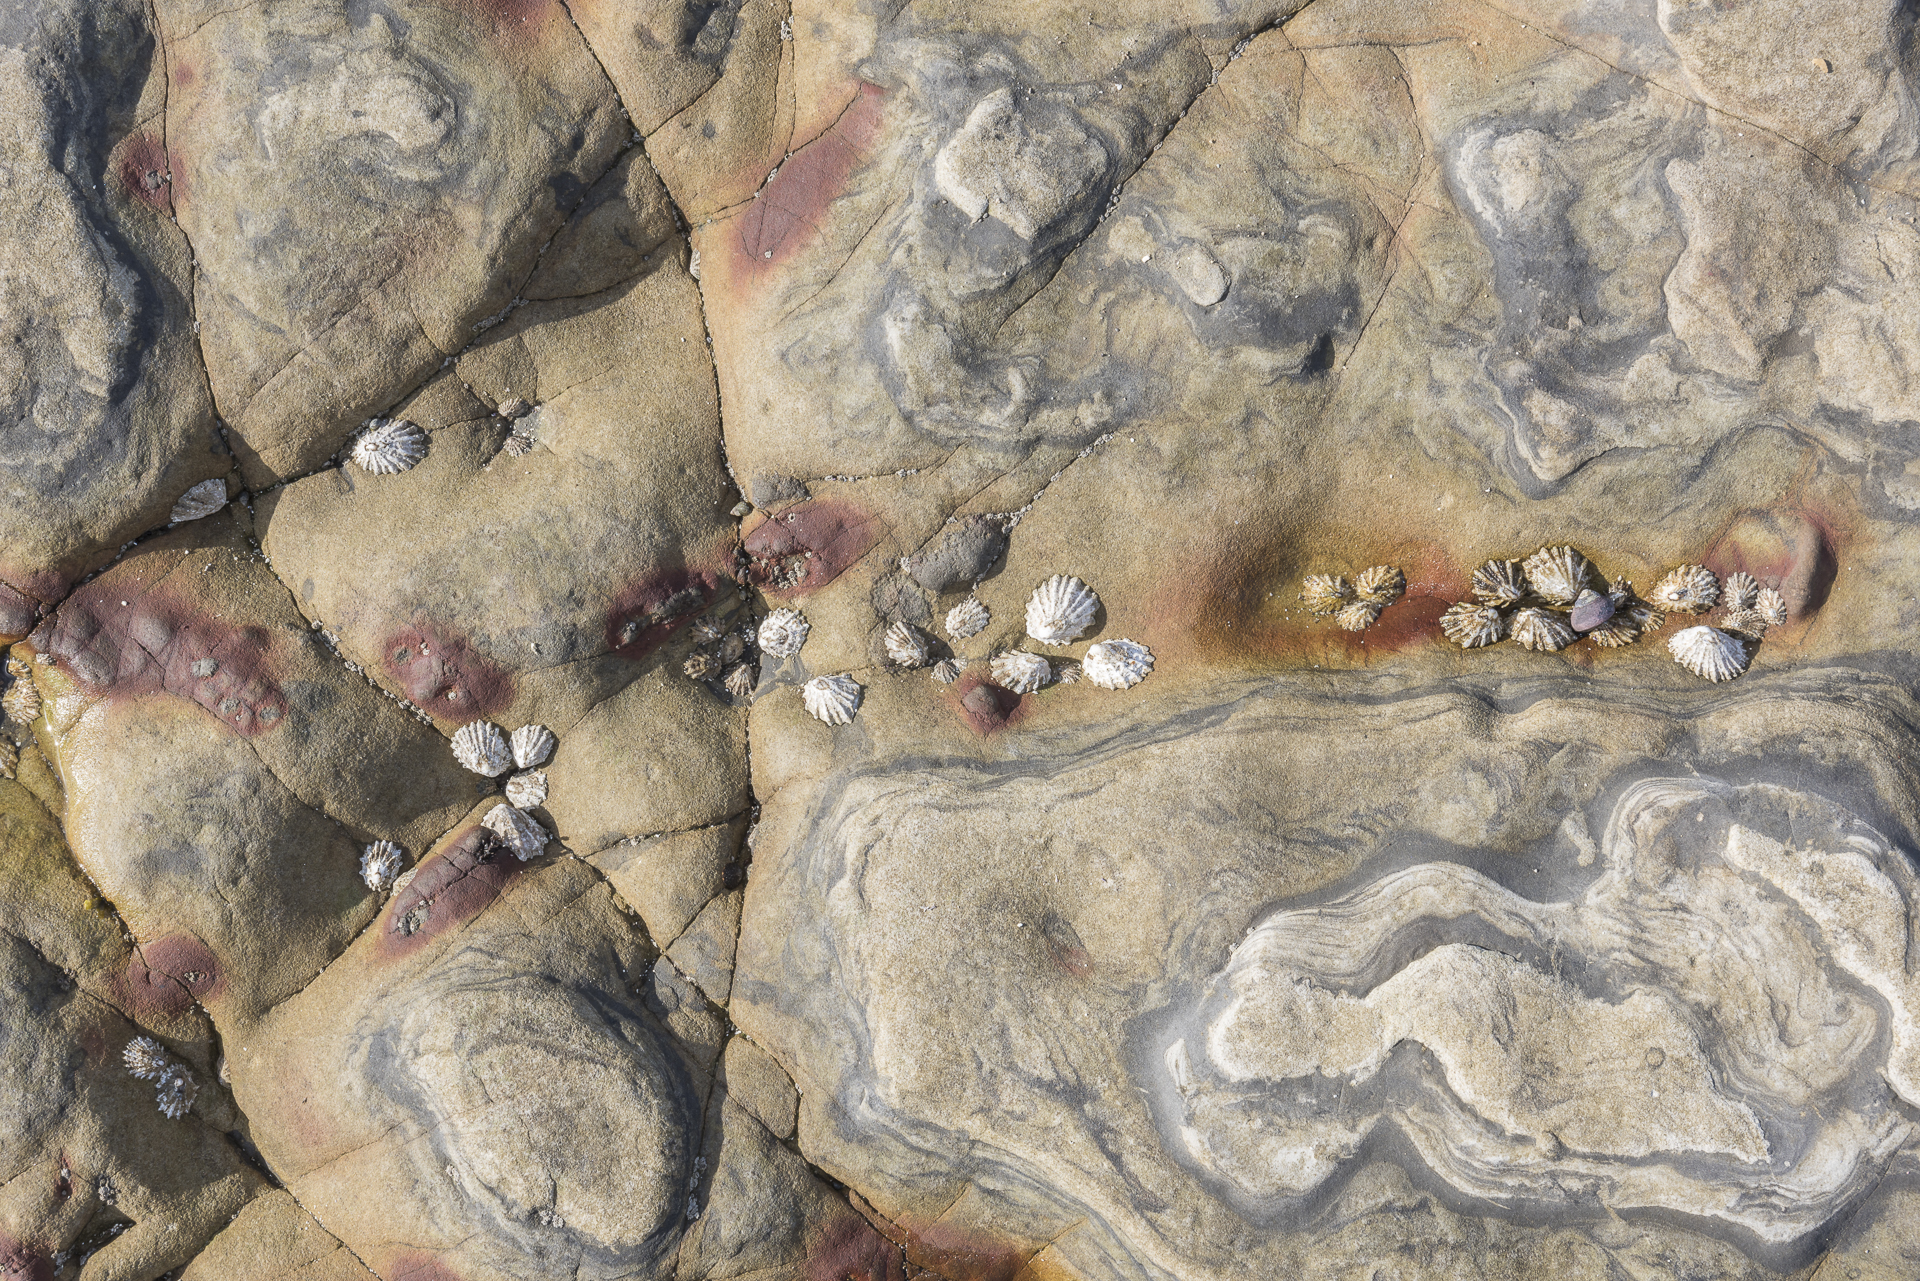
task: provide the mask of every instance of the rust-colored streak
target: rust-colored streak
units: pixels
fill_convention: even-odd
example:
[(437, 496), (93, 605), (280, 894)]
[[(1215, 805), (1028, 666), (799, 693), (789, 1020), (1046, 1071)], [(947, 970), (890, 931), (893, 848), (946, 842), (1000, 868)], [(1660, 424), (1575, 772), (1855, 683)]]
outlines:
[(443, 851), (421, 863), (413, 879), (396, 895), (376, 927), (380, 932), (379, 955), (384, 959), (396, 959), (414, 953), (434, 939), (466, 923), (497, 899), (525, 866), (487, 830), (477, 826), (465, 832)]
[(948, 694), (960, 716), (974, 733), (983, 737), (992, 735), (1025, 719), (1031, 701), (991, 682), (983, 671), (964, 670)]
[(117, 167), (118, 179), (125, 194), (163, 213), (172, 213), (172, 176), (175, 168), (159, 140), (147, 134), (137, 134), (126, 139), (121, 146)]
[(905, 1251), (907, 1260), (917, 1268), (927, 1269), (947, 1281), (1012, 1281), (1026, 1264), (1031, 1251), (994, 1240), (975, 1230), (949, 1223), (930, 1223), (920, 1227), (910, 1227)]
[(216, 1000), (225, 990), (224, 972), (212, 950), (200, 940), (188, 934), (171, 934), (142, 945), (132, 954), (123, 972), (114, 978), (114, 997), (139, 1020), (180, 1013), (191, 1007), (195, 1001)]
[(275, 729), (285, 718), (289, 708), (273, 669), (276, 638), (264, 627), (231, 623), (210, 614), (204, 606), (167, 587), (149, 588), (137, 574), (97, 581), (80, 589), (33, 634), (34, 647), (64, 666), (87, 693), (117, 699), (161, 691), (199, 703), (230, 729), (250, 737)]
[(385, 1274), (395, 1281), (463, 1281), (462, 1277), (435, 1256), (418, 1252), (409, 1252), (394, 1258)]
[(832, 499), (807, 501), (774, 513), (745, 536), (744, 545), (750, 560), (751, 581), (770, 593), (807, 593), (831, 582), (878, 544), (886, 528), (876, 516), (848, 502)]
[(754, 278), (791, 257), (820, 232), (820, 222), (828, 206), (843, 193), (847, 180), (864, 158), (880, 127), (885, 90), (862, 81), (847, 108), (826, 131), (791, 155), (739, 216), (736, 246), (743, 278)]
[(0, 1230), (0, 1281), (52, 1281), (54, 1273), (50, 1260), (45, 1253)]
[(674, 569), (650, 572), (627, 586), (616, 597), (605, 621), (605, 644), (610, 651), (628, 660), (641, 660), (664, 643), (670, 635), (706, 610), (720, 592), (721, 575), (711, 570)]
[(806, 1281), (905, 1281), (905, 1267), (899, 1247), (885, 1238), (857, 1214), (848, 1214), (829, 1224), (811, 1243), (806, 1256)]
[(414, 704), (439, 719), (462, 723), (495, 713), (512, 701), (514, 682), (511, 674), (490, 658), (476, 651), (467, 639), (431, 622), (418, 621), (393, 633), (382, 643), (381, 664)]

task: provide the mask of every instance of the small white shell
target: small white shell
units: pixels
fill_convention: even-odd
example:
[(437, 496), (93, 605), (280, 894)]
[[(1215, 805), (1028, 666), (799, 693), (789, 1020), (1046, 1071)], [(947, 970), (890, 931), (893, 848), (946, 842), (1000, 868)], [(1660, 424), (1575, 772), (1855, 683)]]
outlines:
[(408, 419), (371, 419), (353, 443), (349, 457), (357, 465), (367, 472), (378, 475), (396, 474), (411, 469), (427, 456), (429, 445), (427, 433)]
[(452, 749), (460, 764), (471, 771), (489, 777), (497, 777), (513, 767), (513, 755), (506, 736), (499, 726), (484, 721), (470, 723), (456, 731), (452, 737)]
[(697, 680), (707, 680), (718, 674), (721, 669), (721, 660), (715, 655), (703, 650), (696, 650), (689, 654), (683, 665), (683, 672), (690, 678)]
[(169, 519), (172, 524), (196, 520), (212, 515), (228, 503), (224, 480), (215, 478), (198, 483), (187, 490), (172, 508)]
[(17, 773), (18, 759), (18, 751), (12, 741), (0, 736), (0, 779), (14, 779)]
[(990, 665), (992, 682), (1013, 693), (1024, 694), (1037, 691), (1052, 677), (1051, 665), (1046, 658), (1026, 651), (1014, 651), (995, 656)]
[(533, 816), (509, 804), (498, 804), (482, 819), (482, 825), (494, 833), (509, 847), (519, 860), (523, 862), (541, 853), (550, 837), (547, 831)]
[(1440, 625), (1446, 638), (1464, 648), (1472, 648), (1490, 645), (1504, 638), (1507, 632), (1506, 620), (1499, 610), (1490, 605), (1461, 601), (1452, 606), (1441, 616)]
[(1085, 673), (1082, 662), (1069, 660), (1054, 665), (1054, 677), (1055, 683), (1063, 685), (1071, 685), (1080, 681)]
[(1471, 574), (1471, 589), (1473, 596), (1484, 604), (1503, 607), (1515, 604), (1526, 596), (1531, 589), (1521, 562), (1514, 560), (1489, 560)]
[(1055, 575), (1038, 586), (1030, 597), (1026, 609), (1026, 630), (1031, 638), (1044, 644), (1063, 645), (1075, 640), (1092, 625), (1099, 603), (1097, 596), (1077, 577)]
[(1340, 608), (1335, 617), (1338, 626), (1347, 631), (1361, 631), (1372, 625), (1377, 619), (1383, 607), (1379, 604), (1369, 600), (1356, 600)]
[(1788, 616), (1786, 604), (1782, 595), (1778, 590), (1771, 588), (1761, 588), (1757, 594), (1753, 609), (1760, 619), (1770, 628), (1785, 625)]
[(1735, 678), (1747, 670), (1750, 660), (1747, 645), (1737, 637), (1714, 627), (1699, 625), (1683, 629), (1668, 640), (1668, 648), (1675, 661), (1696, 675), (1713, 682), (1722, 682)]
[(552, 732), (544, 725), (528, 724), (514, 731), (510, 741), (513, 763), (516, 768), (524, 770), (545, 764), (552, 757), (557, 741)]
[(156, 1101), (160, 1112), (170, 1120), (178, 1120), (188, 1113), (197, 1094), (197, 1084), (183, 1065), (174, 1064), (169, 1066), (159, 1079), (156, 1091)]
[(42, 707), (42, 701), (35, 683), (30, 679), (16, 677), (4, 694), (0, 696), (0, 714), (19, 725), (26, 727), (39, 717)]
[(391, 888), (401, 869), (403, 858), (402, 849), (391, 841), (379, 840), (366, 845), (360, 863), (360, 876), (369, 889), (378, 894)]
[(1722, 586), (1719, 604), (1729, 610), (1740, 611), (1752, 609), (1757, 602), (1760, 585), (1752, 575), (1743, 571), (1737, 571), (1727, 576)]
[(1524, 562), (1522, 568), (1531, 587), (1541, 598), (1560, 605), (1572, 605), (1582, 590), (1597, 586), (1600, 580), (1591, 563), (1581, 554), (1570, 546), (1550, 546), (1539, 549)]
[(1702, 613), (1712, 608), (1720, 596), (1718, 579), (1711, 571), (1700, 565), (1682, 565), (1666, 574), (1647, 596), (1648, 603), (1658, 609), (1669, 612)]
[(850, 723), (863, 697), (863, 687), (848, 674), (814, 677), (803, 685), (802, 694), (805, 707), (810, 715), (828, 725), (845, 725)]
[(888, 657), (895, 663), (907, 668), (916, 668), (926, 665), (930, 656), (926, 639), (913, 625), (904, 622), (895, 622), (887, 630), (883, 639)]
[(509, 434), (502, 446), (502, 450), (509, 458), (521, 458), (531, 452), (536, 442), (533, 437), (516, 431)]
[(129, 1073), (137, 1079), (152, 1080), (160, 1078), (167, 1070), (169, 1059), (164, 1047), (152, 1038), (142, 1036), (134, 1038), (123, 1049), (123, 1063)]
[(761, 650), (774, 658), (786, 658), (798, 653), (807, 638), (810, 628), (802, 613), (798, 609), (782, 608), (772, 612), (760, 623), (757, 633), (757, 640)]
[(1123, 637), (1096, 643), (1087, 650), (1081, 665), (1086, 679), (1099, 688), (1117, 690), (1130, 688), (1144, 680), (1154, 667), (1153, 656), (1146, 646)]
[(1384, 608), (1400, 598), (1404, 593), (1406, 580), (1403, 571), (1395, 566), (1380, 565), (1368, 568), (1355, 577), (1354, 587), (1358, 598)]
[(752, 695), (758, 683), (758, 673), (751, 664), (741, 663), (730, 669), (724, 677), (723, 684), (728, 694), (735, 698), (746, 699)]
[(987, 626), (990, 620), (990, 614), (986, 606), (974, 596), (970, 596), (948, 611), (945, 620), (945, 627), (949, 635), (956, 639), (965, 639), (977, 634)]
[(1548, 611), (1530, 607), (1524, 607), (1516, 611), (1510, 622), (1509, 630), (1514, 641), (1523, 648), (1544, 652), (1557, 652), (1574, 641), (1577, 635), (1564, 618)]
[(1299, 597), (1311, 613), (1322, 616), (1334, 614), (1353, 599), (1355, 594), (1353, 585), (1342, 575), (1315, 574), (1306, 576), (1303, 580), (1303, 589)]
[(529, 810), (543, 804), (548, 794), (548, 781), (544, 770), (532, 769), (513, 775), (506, 784), (504, 791), (507, 802), (518, 809)]
[(953, 684), (958, 678), (965, 665), (965, 659), (947, 658), (936, 662), (933, 666), (931, 674), (936, 681), (945, 684)]

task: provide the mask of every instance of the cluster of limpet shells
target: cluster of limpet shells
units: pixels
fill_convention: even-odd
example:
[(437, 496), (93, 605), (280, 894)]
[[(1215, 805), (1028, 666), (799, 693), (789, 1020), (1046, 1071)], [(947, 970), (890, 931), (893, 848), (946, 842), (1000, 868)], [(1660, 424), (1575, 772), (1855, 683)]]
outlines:
[[(711, 615), (697, 620), (692, 627), (697, 646), (683, 662), (683, 671), (689, 678), (717, 685), (735, 699), (750, 699), (759, 682), (758, 651), (780, 656), (759, 641), (760, 633), (767, 631), (772, 616), (762, 622), (757, 630), (749, 618), (738, 627), (732, 627)], [(794, 611), (775, 611), (779, 613), (798, 613)]]
[(1332, 616), (1343, 630), (1359, 632), (1373, 625), (1383, 611), (1404, 595), (1406, 582), (1404, 572), (1396, 566), (1376, 565), (1363, 570), (1351, 580), (1342, 574), (1315, 574), (1306, 576), (1300, 597), (1310, 612), (1318, 616)]
[[(538, 768), (550, 759), (558, 743), (551, 730), (542, 725), (524, 725), (508, 736), (499, 726), (486, 722), (474, 722), (461, 727), (452, 737), (452, 749), (461, 766), (491, 779), (516, 770), (505, 784), (506, 802), (495, 806), (482, 820), (482, 825), (499, 837), (523, 862), (542, 852), (548, 839), (547, 830), (529, 811), (545, 801), (548, 789), (545, 772)], [(362, 876), (376, 892), (393, 885), (390, 873), (397, 872), (397, 851), (390, 867), (377, 841), (362, 857)]]
[[(1035, 692), (1050, 684), (1073, 684), (1083, 679), (1100, 688), (1118, 691), (1133, 688), (1153, 672), (1154, 658), (1147, 646), (1124, 637), (1095, 641), (1079, 659), (1052, 658), (1019, 648), (996, 653), (989, 658), (990, 682), (1017, 695)], [(1079, 640), (1093, 626), (1101, 605), (1095, 592), (1078, 577), (1055, 574), (1036, 586), (1025, 606), (1026, 636), (1042, 645), (1063, 646)], [(986, 609), (972, 597), (949, 614), (949, 634), (960, 635), (954, 625), (957, 614), (968, 636), (985, 626)], [(979, 626), (972, 625), (977, 609)]]
[(160, 1043), (149, 1037), (141, 1036), (133, 1039), (123, 1049), (122, 1060), (126, 1069), (135, 1079), (154, 1082), (156, 1090), (156, 1103), (161, 1113), (169, 1119), (177, 1120), (188, 1114), (199, 1087), (185, 1065), (173, 1059)]

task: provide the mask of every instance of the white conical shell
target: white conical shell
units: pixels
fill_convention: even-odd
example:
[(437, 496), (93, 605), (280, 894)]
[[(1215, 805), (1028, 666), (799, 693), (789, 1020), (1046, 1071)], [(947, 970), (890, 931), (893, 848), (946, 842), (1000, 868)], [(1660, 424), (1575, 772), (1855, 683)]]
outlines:
[(1371, 626), (1377, 619), (1383, 607), (1376, 602), (1365, 600), (1355, 600), (1339, 609), (1335, 615), (1337, 625), (1346, 631), (1361, 631)]
[(192, 1076), (183, 1065), (173, 1064), (160, 1077), (156, 1090), (156, 1101), (160, 1112), (170, 1120), (177, 1120), (187, 1114), (197, 1094), (197, 1084)]
[(1353, 585), (1342, 575), (1315, 574), (1304, 577), (1299, 598), (1313, 615), (1332, 615), (1354, 599), (1355, 592)]
[(1089, 647), (1081, 663), (1082, 673), (1088, 682), (1100, 688), (1112, 690), (1126, 689), (1138, 684), (1153, 671), (1154, 658), (1146, 646), (1125, 638), (1117, 638), (1096, 643)]
[(476, 773), (489, 777), (497, 777), (513, 767), (513, 755), (506, 736), (499, 726), (486, 722), (474, 722), (460, 728), (452, 737), (452, 748), (456, 758), (462, 766)]
[(1504, 638), (1507, 632), (1506, 620), (1499, 610), (1490, 605), (1462, 601), (1451, 606), (1441, 617), (1440, 626), (1446, 638), (1464, 648), (1472, 648), (1490, 645)]
[(1475, 598), (1484, 604), (1502, 607), (1512, 606), (1525, 597), (1531, 589), (1521, 562), (1514, 560), (1489, 560), (1471, 574), (1471, 591)]
[(949, 635), (956, 639), (964, 639), (974, 636), (986, 627), (990, 620), (990, 614), (986, 606), (974, 596), (970, 596), (948, 611), (945, 620), (945, 627)]
[(802, 689), (803, 702), (809, 714), (827, 725), (845, 725), (851, 722), (863, 696), (863, 687), (848, 674), (815, 677), (806, 682)]
[(1404, 593), (1406, 582), (1404, 572), (1396, 566), (1381, 565), (1368, 568), (1355, 577), (1354, 586), (1358, 598), (1384, 608), (1400, 598)]
[(947, 658), (936, 662), (933, 666), (931, 674), (936, 681), (945, 684), (953, 684), (958, 678), (965, 665), (965, 660), (956, 658)]
[(349, 455), (354, 463), (369, 473), (381, 475), (394, 474), (411, 469), (427, 456), (429, 445), (427, 433), (416, 424), (406, 419), (371, 419), (354, 442)]
[(1769, 627), (1783, 626), (1787, 621), (1788, 614), (1784, 598), (1778, 590), (1771, 588), (1761, 588), (1757, 593), (1753, 609), (1760, 619)]
[(1037, 691), (1052, 678), (1051, 664), (1044, 657), (1024, 651), (1012, 651), (995, 657), (990, 664), (991, 677), (994, 683), (1012, 693), (1023, 694)]
[(1541, 609), (1526, 607), (1515, 612), (1509, 624), (1509, 632), (1516, 644), (1526, 649), (1544, 652), (1554, 652), (1564, 648), (1575, 640), (1577, 635), (1567, 621), (1559, 615)]
[(1572, 605), (1583, 589), (1601, 586), (1601, 582), (1591, 563), (1581, 554), (1570, 546), (1550, 546), (1539, 549), (1524, 562), (1523, 569), (1527, 580), (1534, 592), (1544, 599), (1557, 604)]
[(512, 851), (521, 862), (540, 854), (549, 838), (546, 829), (531, 815), (509, 804), (498, 804), (482, 819), (482, 825), (499, 837)]
[(369, 889), (377, 893), (384, 892), (390, 888), (400, 873), (403, 861), (403, 850), (391, 841), (379, 840), (366, 845), (360, 863), (360, 876)]
[(544, 771), (536, 769), (516, 773), (508, 781), (503, 792), (508, 803), (519, 809), (529, 810), (543, 804), (548, 794), (548, 780)]
[(797, 654), (807, 639), (810, 627), (803, 615), (798, 609), (782, 608), (772, 612), (760, 623), (757, 633), (757, 642), (763, 652), (777, 659), (782, 659)]
[(1092, 625), (1099, 605), (1098, 596), (1077, 577), (1055, 575), (1039, 585), (1029, 599), (1026, 609), (1026, 629), (1031, 638), (1044, 644), (1061, 645), (1073, 641)]
[(1647, 595), (1647, 602), (1658, 609), (1669, 612), (1702, 613), (1712, 608), (1718, 600), (1720, 592), (1718, 579), (1711, 571), (1700, 565), (1683, 565), (1668, 572)]
[(758, 672), (752, 664), (740, 663), (727, 671), (722, 684), (729, 695), (741, 699), (750, 698), (758, 684)]
[(1747, 670), (1750, 660), (1747, 645), (1737, 637), (1714, 627), (1699, 625), (1684, 629), (1668, 639), (1668, 648), (1675, 661), (1696, 675), (1713, 682), (1721, 682), (1735, 678)]
[(926, 665), (929, 655), (927, 640), (915, 627), (905, 622), (895, 622), (887, 630), (883, 639), (887, 655), (895, 663), (908, 668), (916, 668)]
[(138, 1079), (155, 1080), (164, 1075), (169, 1065), (169, 1059), (164, 1047), (152, 1038), (142, 1036), (130, 1040), (123, 1050), (123, 1063), (129, 1073)]
[(1740, 611), (1752, 609), (1757, 602), (1760, 586), (1757, 580), (1750, 574), (1743, 571), (1737, 571), (1728, 575), (1721, 587), (1719, 604), (1729, 610)]
[(198, 483), (187, 490), (172, 508), (169, 519), (173, 523), (192, 521), (209, 516), (224, 507), (228, 502), (224, 480), (216, 478)]
[(554, 734), (544, 725), (530, 724), (521, 727), (513, 732), (510, 742), (513, 763), (516, 768), (524, 770), (543, 765), (551, 758), (557, 743)]
[(0, 695), (0, 711), (8, 719), (21, 726), (29, 725), (40, 716), (42, 701), (36, 685), (31, 679), (16, 677), (3, 695)]

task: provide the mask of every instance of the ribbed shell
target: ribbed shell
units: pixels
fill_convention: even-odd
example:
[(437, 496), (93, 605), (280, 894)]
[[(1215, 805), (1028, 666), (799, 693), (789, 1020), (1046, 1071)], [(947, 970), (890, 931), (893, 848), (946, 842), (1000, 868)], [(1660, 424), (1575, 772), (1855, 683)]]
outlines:
[(172, 508), (169, 519), (173, 523), (192, 521), (212, 515), (228, 503), (223, 479), (215, 478), (198, 483), (187, 490)]
[(504, 790), (505, 798), (510, 805), (522, 810), (529, 810), (543, 804), (548, 795), (549, 789), (547, 776), (543, 770), (531, 769), (514, 774), (508, 781)]
[(1562, 545), (1541, 548), (1528, 558), (1522, 566), (1527, 580), (1534, 592), (1543, 599), (1559, 605), (1572, 605), (1582, 590), (1601, 585), (1601, 580), (1588, 559), (1571, 547)]
[(1465, 649), (1492, 645), (1507, 635), (1507, 622), (1500, 610), (1490, 605), (1463, 601), (1453, 605), (1442, 615), (1440, 626), (1447, 639)]
[(800, 611), (792, 608), (780, 608), (771, 613), (758, 625), (757, 638), (760, 650), (777, 659), (783, 659), (799, 652), (811, 628)]
[(1737, 611), (1753, 609), (1757, 601), (1761, 585), (1752, 575), (1743, 571), (1737, 571), (1727, 576), (1722, 585), (1719, 604), (1726, 609)]
[(511, 736), (510, 744), (514, 767), (523, 770), (543, 765), (550, 759), (558, 743), (552, 731), (543, 725), (529, 724), (516, 729)]
[(381, 894), (391, 888), (401, 869), (403, 861), (403, 850), (391, 841), (379, 840), (366, 845), (360, 861), (360, 876), (369, 889)]
[(513, 755), (505, 733), (498, 726), (488, 722), (474, 722), (460, 728), (452, 736), (452, 747), (456, 758), (462, 766), (476, 773), (489, 777), (497, 777), (513, 767)]
[(1774, 588), (1761, 588), (1758, 592), (1753, 608), (1760, 618), (1769, 627), (1783, 626), (1787, 621), (1787, 608), (1782, 594)]
[(950, 636), (956, 639), (965, 639), (976, 635), (988, 625), (991, 617), (987, 607), (974, 596), (970, 596), (948, 611), (945, 618), (945, 629)]
[(124, 1047), (122, 1058), (126, 1070), (137, 1079), (155, 1080), (165, 1074), (169, 1064), (169, 1059), (164, 1047), (152, 1038), (142, 1036), (134, 1038)]
[(758, 684), (758, 673), (752, 664), (742, 663), (733, 667), (726, 673), (723, 683), (725, 690), (733, 697), (743, 699), (750, 697)]
[(1404, 593), (1406, 582), (1404, 572), (1396, 566), (1381, 565), (1368, 568), (1355, 577), (1354, 588), (1358, 598), (1384, 608), (1400, 598)]
[(509, 458), (521, 458), (531, 452), (536, 442), (533, 437), (516, 431), (509, 434), (502, 446), (502, 450)]
[(1316, 574), (1305, 576), (1300, 598), (1311, 613), (1322, 616), (1334, 614), (1355, 598), (1355, 588), (1343, 575)]
[(13, 742), (0, 736), (0, 779), (13, 779), (17, 777), (18, 751)]
[(378, 475), (395, 474), (411, 469), (426, 457), (429, 446), (428, 434), (416, 424), (406, 419), (371, 419), (354, 442), (349, 455), (353, 462), (367, 472)]
[(1577, 635), (1563, 617), (1548, 611), (1530, 607), (1523, 607), (1515, 612), (1510, 622), (1509, 631), (1514, 641), (1523, 648), (1543, 652), (1556, 652), (1571, 644)]
[(1023, 651), (1013, 651), (998, 656), (992, 660), (990, 667), (993, 682), (1012, 693), (1023, 694), (1036, 691), (1051, 679), (1051, 665), (1045, 657)]
[(696, 641), (705, 644), (709, 644), (719, 641), (729, 633), (726, 625), (709, 614), (696, 620), (691, 629)]
[(884, 637), (885, 650), (891, 661), (905, 668), (918, 668), (927, 664), (929, 657), (927, 638), (908, 622), (894, 622), (887, 630)]
[(863, 697), (863, 687), (848, 674), (815, 677), (806, 682), (802, 688), (803, 703), (808, 713), (825, 724), (838, 726), (850, 723)]
[(690, 678), (697, 680), (707, 680), (720, 673), (721, 663), (717, 656), (707, 651), (697, 650), (689, 654), (683, 665), (683, 672)]
[(1755, 609), (1726, 610), (1721, 616), (1717, 624), (1719, 628), (1739, 637), (1757, 641), (1764, 637), (1768, 626)]
[(0, 696), (0, 711), (10, 720), (22, 726), (28, 725), (38, 718), (42, 707), (42, 701), (35, 684), (31, 679), (16, 677), (4, 694)]
[(1721, 682), (1733, 679), (1747, 670), (1750, 660), (1747, 645), (1739, 638), (1717, 628), (1700, 625), (1683, 629), (1668, 640), (1668, 648), (1675, 661), (1694, 674), (1710, 681)]
[(173, 1064), (161, 1076), (156, 1087), (156, 1102), (161, 1114), (171, 1120), (178, 1120), (188, 1113), (197, 1094), (197, 1085), (192, 1076), (183, 1065)]
[(1369, 601), (1357, 600), (1340, 608), (1334, 618), (1339, 627), (1348, 631), (1361, 631), (1372, 625), (1377, 619), (1382, 609), (1382, 605)]
[(934, 663), (931, 674), (936, 681), (945, 684), (953, 684), (958, 678), (965, 665), (965, 659), (947, 658)]
[(1083, 663), (1069, 660), (1054, 665), (1053, 675), (1055, 683), (1062, 685), (1068, 685), (1076, 683), (1082, 679), (1084, 672)]
[(1043, 644), (1060, 645), (1073, 641), (1092, 625), (1099, 605), (1098, 596), (1077, 577), (1055, 575), (1039, 585), (1029, 599), (1026, 609), (1027, 635)]
[(519, 860), (524, 862), (538, 855), (544, 848), (549, 838), (547, 831), (533, 816), (509, 804), (498, 804), (482, 819), (482, 825), (499, 837), (513, 852)]
[(1153, 670), (1154, 658), (1146, 646), (1124, 638), (1101, 641), (1090, 646), (1082, 662), (1083, 671), (1088, 682), (1102, 689), (1119, 690), (1130, 688), (1144, 680)]
[(1511, 606), (1525, 597), (1531, 588), (1521, 562), (1514, 560), (1489, 560), (1471, 574), (1471, 591), (1475, 598), (1485, 604), (1501, 607)]
[(1700, 565), (1683, 565), (1672, 570), (1657, 583), (1647, 597), (1648, 603), (1658, 609), (1669, 612), (1702, 613), (1715, 606), (1720, 594), (1718, 579), (1711, 571)]

